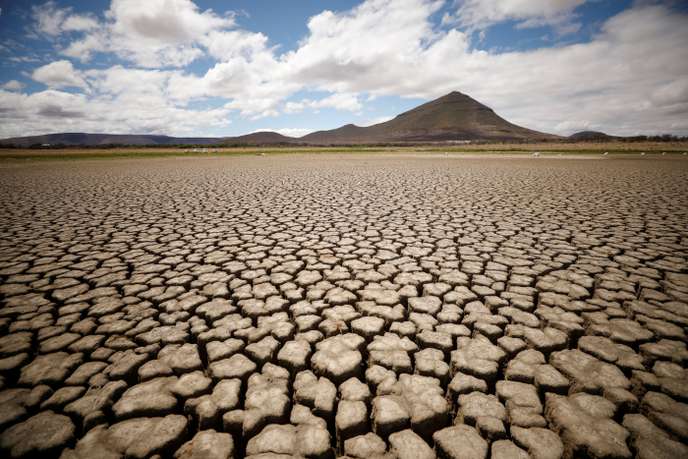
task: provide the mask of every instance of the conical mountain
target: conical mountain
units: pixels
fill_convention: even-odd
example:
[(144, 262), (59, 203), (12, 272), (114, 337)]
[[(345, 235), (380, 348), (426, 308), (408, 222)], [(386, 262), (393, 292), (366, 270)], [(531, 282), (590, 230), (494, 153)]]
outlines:
[(403, 113), (389, 121), (367, 127), (360, 127), (353, 125), (347, 125), (337, 129), (317, 132), (304, 136), (299, 140), (316, 144), (342, 144), (416, 142), (481, 140), (500, 141), (526, 141), (551, 140), (558, 137), (517, 126), (507, 121), (498, 115), (490, 108), (464, 94), (455, 91)]

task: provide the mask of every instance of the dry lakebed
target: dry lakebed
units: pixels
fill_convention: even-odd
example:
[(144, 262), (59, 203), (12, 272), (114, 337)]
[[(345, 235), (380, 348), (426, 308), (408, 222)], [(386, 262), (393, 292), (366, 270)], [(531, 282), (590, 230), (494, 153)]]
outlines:
[(688, 160), (684, 157), (552, 157), (363, 153), (49, 161), (11, 161), (0, 164), (0, 456), (43, 458), (218, 458), (239, 457), (376, 458), (688, 458)]

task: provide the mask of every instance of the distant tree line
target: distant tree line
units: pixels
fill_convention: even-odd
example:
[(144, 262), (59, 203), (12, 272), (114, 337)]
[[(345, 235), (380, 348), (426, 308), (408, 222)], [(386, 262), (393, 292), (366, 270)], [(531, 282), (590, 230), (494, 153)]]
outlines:
[(688, 140), (688, 136), (680, 136), (669, 134), (664, 134), (660, 135), (649, 136), (643, 135), (628, 137), (619, 137), (618, 140), (626, 142), (641, 142), (645, 141), (656, 142), (669, 142), (684, 141)]

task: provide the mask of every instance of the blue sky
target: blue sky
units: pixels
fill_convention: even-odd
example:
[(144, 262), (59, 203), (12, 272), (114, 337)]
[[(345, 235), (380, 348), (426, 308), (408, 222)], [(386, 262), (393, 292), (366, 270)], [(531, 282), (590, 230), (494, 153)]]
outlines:
[(688, 134), (688, 3), (611, 0), (442, 0), (292, 1), (244, 0), (226, 1), (158, 0), (24, 1), (0, 0), (0, 137), (67, 131), (219, 136), (236, 135), (268, 129), (296, 136), (349, 123), (365, 125), (385, 120), (454, 89), (469, 94), (509, 120), (531, 128), (561, 134), (592, 128), (614, 134), (663, 133)]

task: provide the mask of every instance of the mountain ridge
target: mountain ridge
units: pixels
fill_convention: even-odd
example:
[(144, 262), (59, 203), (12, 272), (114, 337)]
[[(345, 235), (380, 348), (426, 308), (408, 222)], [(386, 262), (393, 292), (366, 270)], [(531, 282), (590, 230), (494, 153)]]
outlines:
[(349, 124), (334, 129), (317, 131), (298, 138), (285, 136), (273, 131), (261, 131), (234, 137), (174, 137), (161, 135), (61, 133), (9, 138), (0, 140), (0, 145), (21, 147), (40, 146), (79, 146), (88, 147), (118, 145), (151, 146), (196, 145), (288, 145), (292, 144), (315, 145), (337, 145), (460, 142), (471, 141), (537, 141), (560, 140), (559, 136), (540, 132), (516, 125), (499, 116), (491, 108), (458, 91), (454, 91), (399, 114), (391, 120), (365, 127)]

